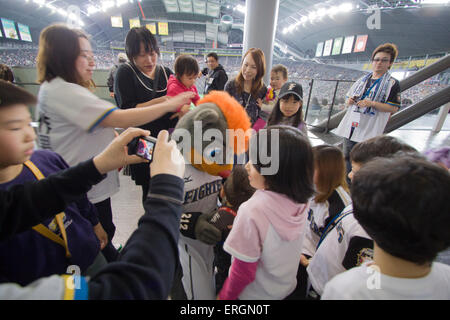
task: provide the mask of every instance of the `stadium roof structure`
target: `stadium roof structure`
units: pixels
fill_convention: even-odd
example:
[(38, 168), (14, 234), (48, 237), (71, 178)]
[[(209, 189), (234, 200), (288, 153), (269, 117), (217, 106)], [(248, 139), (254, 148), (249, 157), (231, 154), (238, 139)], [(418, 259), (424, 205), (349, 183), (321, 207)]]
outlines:
[[(450, 1), (404, 0), (400, 1), (384, 0), (342, 1), (331, 0), (327, 1), (287, 0), (280, 0), (280, 6), (278, 22), (277, 38), (305, 54), (314, 57), (318, 43), (342, 37), (364, 35), (368, 35), (365, 52), (336, 55), (330, 54), (327, 58), (337, 60), (361, 58), (362, 59), (369, 58), (372, 51), (380, 44), (390, 41), (398, 45), (400, 57), (416, 56), (441, 53), (450, 51)], [(345, 10), (345, 5), (349, 6), (351, 3), (351, 9)]]
[[(450, 3), (430, 7), (422, 2), (431, 0), (404, 0), (400, 1), (386, 0), (280, 0), (277, 30), (277, 41), (300, 55), (314, 57), (317, 44), (332, 39), (349, 36), (368, 35), (365, 52), (328, 56), (334, 59), (368, 58), (372, 50), (380, 43), (391, 42), (398, 44), (400, 56), (416, 56), (450, 51), (450, 18)], [(90, 34), (93, 44), (100, 47), (109, 47), (111, 42), (123, 42), (129, 29), (129, 19), (139, 18), (142, 24), (154, 22), (169, 22), (170, 40), (183, 42), (191, 38), (201, 46), (205, 39), (210, 39), (211, 27), (219, 25), (224, 16), (231, 17), (232, 29), (221, 30), (227, 35), (221, 43), (242, 43), (242, 32), (245, 14), (245, 0), (116, 0), (112, 1), (98, 0), (0, 0), (0, 17), (7, 18), (29, 26), (32, 37), (36, 44), (40, 31), (47, 25), (58, 22), (66, 22), (70, 13), (69, 6), (77, 6), (80, 10), (80, 17), (83, 24), (82, 28)], [(374, 8), (378, 8), (380, 15), (379, 28), (369, 29), (368, 21), (374, 22)], [(124, 28), (115, 28), (111, 26), (111, 16), (121, 15)], [(347, 9), (339, 11), (346, 5)], [(239, 5), (241, 10), (235, 10)]]
[[(29, 26), (32, 34), (32, 38), (37, 40), (40, 32), (43, 28), (53, 23), (68, 21), (69, 6), (77, 6), (80, 10), (81, 27), (89, 33), (93, 42), (101, 46), (113, 41), (123, 41), (129, 29), (129, 19), (140, 18), (142, 24), (153, 22), (168, 22), (171, 26), (170, 31), (182, 32), (186, 29), (193, 30), (205, 30), (205, 25), (208, 23), (217, 25), (223, 15), (232, 14), (234, 5), (245, 2), (240, 0), (115, 0), (111, 1), (97, 0), (0, 0), (0, 16)], [(123, 28), (112, 28), (111, 23), (111, 16), (122, 16)], [(243, 16), (235, 18), (235, 23), (243, 23)]]

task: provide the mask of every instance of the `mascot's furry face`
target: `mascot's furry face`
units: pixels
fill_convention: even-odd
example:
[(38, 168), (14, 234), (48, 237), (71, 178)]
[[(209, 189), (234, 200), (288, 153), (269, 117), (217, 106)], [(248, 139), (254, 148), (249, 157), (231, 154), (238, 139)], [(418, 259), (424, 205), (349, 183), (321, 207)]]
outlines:
[[(243, 107), (232, 97), (227, 92), (221, 91), (212, 91), (198, 102), (198, 106), (194, 109), (190, 111), (180, 119), (172, 136), (181, 148), (186, 161), (191, 164), (197, 169), (208, 173), (215, 176), (227, 177), (233, 166), (233, 162), (234, 154), (240, 154), (245, 152), (248, 148), (249, 135), (251, 126), (249, 118)], [(183, 137), (180, 142), (179, 136)]]

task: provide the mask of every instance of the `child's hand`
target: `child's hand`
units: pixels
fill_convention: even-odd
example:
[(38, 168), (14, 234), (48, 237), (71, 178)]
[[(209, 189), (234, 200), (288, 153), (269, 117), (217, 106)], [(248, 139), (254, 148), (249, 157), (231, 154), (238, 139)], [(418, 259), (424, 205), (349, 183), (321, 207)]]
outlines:
[(94, 232), (99, 240), (100, 242), (100, 250), (103, 250), (107, 244), (108, 242), (108, 236), (107, 234), (100, 223), (99, 223), (93, 227)]
[(302, 254), (301, 253), (300, 259), (300, 263), (302, 266), (306, 267), (308, 266), (310, 261)]
[(190, 91), (188, 92), (183, 92), (173, 97), (166, 101), (167, 106), (168, 104), (168, 110), (166, 111), (173, 112), (177, 111), (179, 107), (184, 105), (186, 104), (190, 104), (192, 99), (195, 98), (195, 93)]
[(179, 119), (185, 115), (186, 113), (190, 111), (190, 105), (188, 104), (186, 104), (182, 106), (179, 112), (176, 113), (171, 116), (170, 119), (174, 119), (176, 117), (180, 118)]
[(260, 109), (262, 106), (262, 99), (260, 98), (259, 97), (256, 101)]

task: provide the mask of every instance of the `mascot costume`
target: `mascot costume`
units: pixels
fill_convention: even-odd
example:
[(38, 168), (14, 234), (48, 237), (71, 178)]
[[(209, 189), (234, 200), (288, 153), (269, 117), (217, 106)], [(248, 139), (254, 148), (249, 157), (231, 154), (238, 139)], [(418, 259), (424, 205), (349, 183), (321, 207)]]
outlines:
[[(183, 276), (181, 280), (186, 299), (209, 300), (216, 298), (215, 290), (213, 265), (214, 255), (214, 245), (221, 240), (221, 231), (212, 225), (209, 221), (217, 210), (222, 179), (227, 177), (233, 166), (233, 159), (238, 155), (244, 153), (248, 147), (248, 130), (251, 126), (249, 118), (243, 107), (225, 91), (213, 91), (198, 102), (197, 107), (190, 111), (179, 120), (172, 137), (178, 144), (185, 158), (186, 163), (185, 178), (185, 194), (180, 226), (181, 233), (178, 245)], [(180, 286), (181, 271), (175, 278), (172, 294), (172, 299), (181, 299)], [(243, 134), (238, 139), (233, 133), (239, 132)], [(180, 142), (179, 136), (183, 137)]]

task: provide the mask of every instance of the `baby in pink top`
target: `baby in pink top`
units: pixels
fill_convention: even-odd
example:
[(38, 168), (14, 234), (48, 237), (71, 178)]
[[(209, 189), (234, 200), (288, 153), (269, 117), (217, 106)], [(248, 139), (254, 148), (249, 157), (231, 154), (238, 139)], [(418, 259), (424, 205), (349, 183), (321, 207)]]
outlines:
[[(195, 93), (195, 97), (191, 101), (195, 106), (200, 98), (195, 83), (198, 77), (199, 71), (199, 67), (196, 59), (189, 55), (181, 55), (177, 57), (174, 66), (175, 72), (175, 76), (173, 75), (170, 76), (167, 86), (167, 96), (171, 97), (177, 95), (182, 92), (190, 91)], [(186, 113), (189, 109), (190, 106), (186, 105), (188, 107), (180, 106), (177, 112)]]
[[(313, 157), (311, 145), (297, 128), (279, 125), (260, 130), (253, 139), (259, 139), (258, 143), (252, 141), (250, 145), (261, 146), (262, 141), (267, 141), (269, 151), (272, 145), (278, 145), (279, 151), (271, 150), (271, 160), (269, 164), (262, 164), (258, 155), (253, 156), (250, 151), (250, 161), (246, 164), (250, 185), (257, 190), (252, 197), (241, 205), (231, 231), (224, 245), (224, 250), (232, 255), (233, 260), (230, 268), (229, 275), (218, 297), (222, 300), (231, 300), (236, 299), (245, 300), (284, 299), (295, 289), (298, 264), (298, 257), (301, 251), (305, 228), (308, 209), (308, 199), (313, 195)], [(277, 164), (278, 171), (272, 175), (264, 175), (266, 168)], [(259, 137), (267, 133), (267, 140)], [(271, 139), (279, 139), (275, 143), (271, 145)]]

